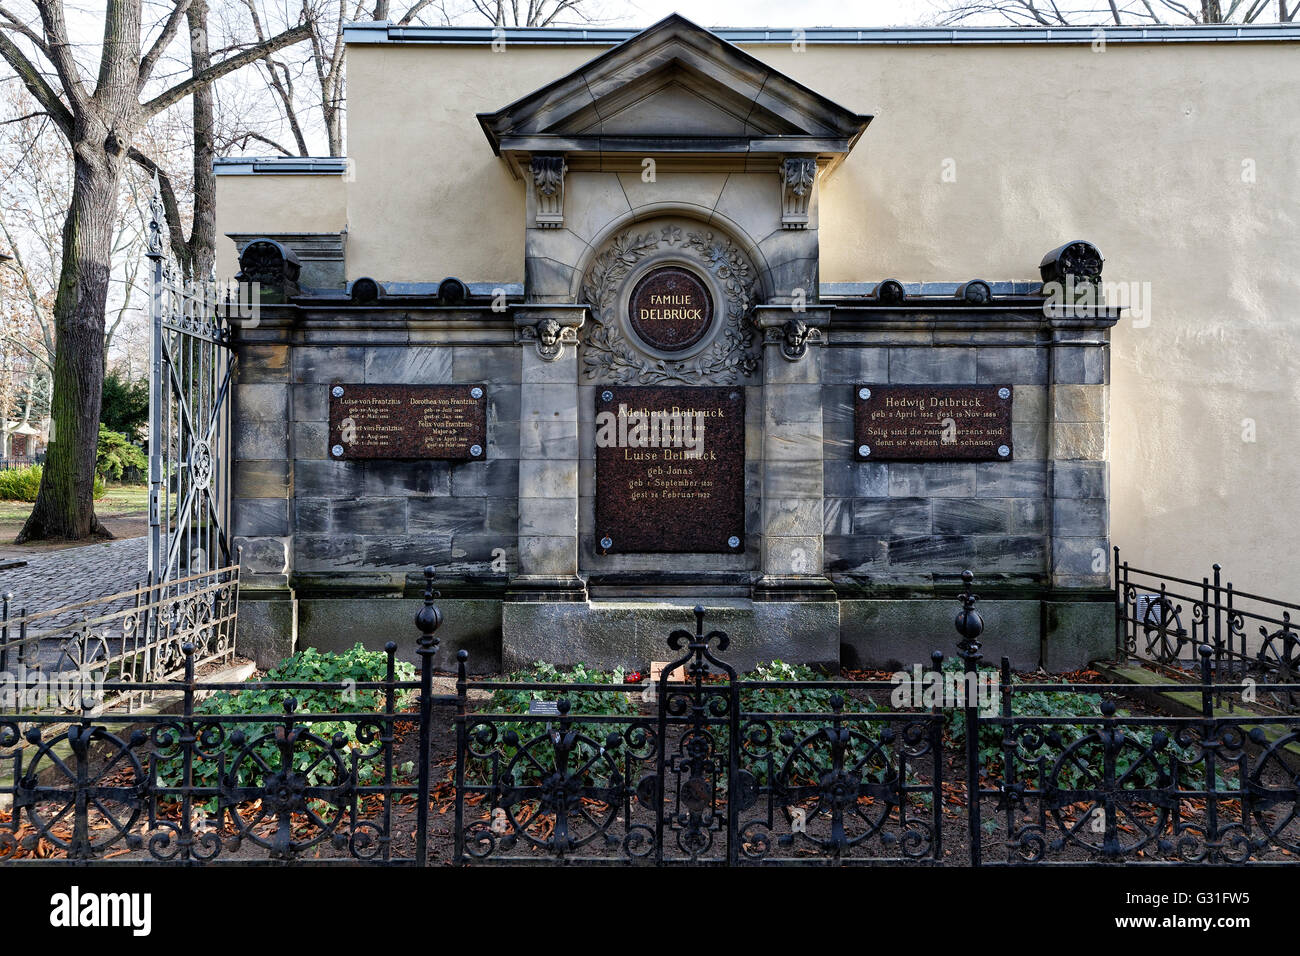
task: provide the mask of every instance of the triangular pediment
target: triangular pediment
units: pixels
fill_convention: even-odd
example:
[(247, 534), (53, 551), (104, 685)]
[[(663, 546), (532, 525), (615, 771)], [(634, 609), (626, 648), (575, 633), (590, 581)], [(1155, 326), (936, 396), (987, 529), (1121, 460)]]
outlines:
[(668, 152), (795, 152), (841, 156), (850, 150), (872, 117), (847, 110), (676, 13), (562, 77), (494, 113), (478, 115), (486, 134), (497, 153), (560, 151), (569, 153), (654, 150)]

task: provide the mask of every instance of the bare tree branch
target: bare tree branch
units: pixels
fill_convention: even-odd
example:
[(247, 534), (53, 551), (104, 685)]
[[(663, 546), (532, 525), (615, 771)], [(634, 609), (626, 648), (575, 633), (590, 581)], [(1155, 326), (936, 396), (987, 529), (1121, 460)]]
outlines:
[(309, 24), (303, 23), (263, 42), (254, 45), (238, 55), (227, 58), (196, 74), (142, 105), (145, 116), (152, 116), (182, 100), (194, 90), (212, 82), (242, 67), (255, 62), (271, 53), (309, 37), (311, 31)]
[(160, 33), (154, 43), (141, 59), (138, 73), (139, 77), (138, 85), (142, 88), (150, 77), (159, 58), (174, 39), (190, 6), (191, 0), (177, 0)]
[(63, 92), (74, 106), (84, 106), (90, 99), (78, 68), (71, 54), (72, 45), (70, 41), (61, 0), (34, 0), (41, 17), (46, 39), (46, 51), (63, 88)]
[(73, 128), (73, 113), (36, 67), (8, 36), (0, 31), (0, 56), (6, 60), (19, 76), (27, 89), (65, 134), (71, 139)]

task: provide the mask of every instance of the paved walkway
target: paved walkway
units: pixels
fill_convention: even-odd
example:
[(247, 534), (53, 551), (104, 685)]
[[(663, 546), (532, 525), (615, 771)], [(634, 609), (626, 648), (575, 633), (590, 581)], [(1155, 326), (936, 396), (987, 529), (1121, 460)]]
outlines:
[[(94, 600), (143, 585), (147, 577), (147, 538), (136, 537), (53, 551), (31, 553), (21, 557), (28, 563), (24, 567), (0, 571), (0, 595), (12, 595), (8, 616), (11, 622), (24, 610), (29, 614)], [(84, 616), (96, 617), (132, 606), (133, 598), (116, 602), (95, 604), (80, 610), (33, 621), (28, 636), (80, 622)], [(41, 642), (39, 656), (42, 665), (53, 666), (60, 653), (59, 645), (70, 635), (65, 632), (49, 644)], [(11, 640), (17, 638), (17, 627), (11, 623), (8, 634)], [(110, 641), (109, 653), (115, 652), (118, 648)]]

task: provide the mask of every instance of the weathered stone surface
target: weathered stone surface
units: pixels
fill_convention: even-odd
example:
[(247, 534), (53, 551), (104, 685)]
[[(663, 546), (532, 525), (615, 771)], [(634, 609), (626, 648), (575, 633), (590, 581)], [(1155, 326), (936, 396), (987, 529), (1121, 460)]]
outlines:
[(288, 497), (292, 492), (292, 484), (289, 460), (245, 460), (235, 462), (233, 469), (233, 481), (234, 495), (238, 498), (257, 498)]
[(294, 349), (293, 358), (295, 383), (309, 383), (364, 382), (365, 362), (365, 348), (357, 346), (344, 346), (326, 347), (314, 346)]
[(260, 599), (257, 592), (241, 588), (236, 629), (236, 643), (240, 655), (252, 659), (259, 669), (265, 670), (273, 667), (297, 650), (297, 602), (291, 599)]
[(453, 382), (453, 350), (447, 347), (406, 345), (366, 348), (364, 355), (364, 382), (368, 384), (449, 384)]
[(1103, 422), (1105, 418), (1106, 385), (1057, 385), (1054, 390), (1054, 414), (1056, 422)]
[(249, 572), (257, 574), (281, 574), (288, 571), (287, 539), (271, 537), (252, 538), (235, 536), (234, 547), (240, 550), (241, 567)]
[(1063, 498), (1054, 501), (1053, 510), (1053, 531), (1054, 535), (1073, 536), (1107, 536), (1109, 529), (1109, 511), (1108, 502), (1104, 499)]
[(458, 497), (488, 496), (493, 497), (516, 497), (519, 493), (519, 461), (502, 458), (482, 463), (467, 464), (455, 467), (450, 471), (451, 493)]
[[(392, 598), (384, 599), (304, 598), (299, 601), (298, 637), (300, 646), (335, 652), (347, 650), (359, 642), (372, 650), (381, 650), (388, 641), (396, 642), (400, 659), (416, 661), (417, 636), (414, 619), (423, 602), (417, 599)], [(496, 673), (500, 667), (501, 603), (493, 600), (439, 599), (435, 602), (444, 614), (444, 623), (435, 634), (441, 643), (433, 664), (437, 669), (456, 670), (456, 653), (463, 648), (470, 654), (468, 664), (471, 674)]]
[(1055, 382), (1063, 384), (1102, 384), (1106, 381), (1105, 352), (1100, 346), (1058, 346), (1055, 350), (1054, 362), (1055, 362), (1054, 374)]
[(271, 422), (282, 423), (290, 418), (290, 387), (285, 384), (241, 384), (235, 386), (233, 408), (235, 417), (241, 424), (247, 422)]
[(1024, 461), (980, 463), (976, 465), (976, 496), (983, 497), (1043, 498), (1047, 490), (1047, 467), (1044, 461), (1028, 460)]
[(1108, 498), (1108, 461), (1062, 461), (1055, 463), (1053, 470), (1052, 493), (1057, 498)]
[(1105, 425), (1101, 422), (1057, 422), (1052, 430), (1053, 442), (1052, 456), (1057, 459), (1095, 460), (1099, 461), (1105, 459)]
[(236, 498), (232, 505), (232, 528), (235, 535), (244, 537), (286, 536), (289, 532), (289, 501), (285, 498)]
[(976, 360), (977, 368), (977, 381), (981, 384), (1011, 384), (1018, 387), (1025, 385), (1044, 385), (1047, 381), (1047, 351), (1041, 348), (1029, 347), (982, 347), (977, 350)]
[(292, 388), (293, 419), (300, 421), (325, 422), (328, 418), (328, 398), (329, 386), (325, 384), (294, 384)]
[(863, 535), (876, 535), (893, 536), (903, 534), (924, 534), (931, 530), (930, 500), (926, 498), (910, 498), (897, 497), (859, 499), (854, 502), (851, 533)]
[[(507, 602), (503, 608), (503, 666), (508, 669), (526, 666), (540, 659), (562, 666), (584, 663), (591, 667), (647, 669), (650, 661), (668, 659), (667, 635), (676, 628), (694, 629), (693, 599), (667, 599), (654, 602), (609, 601), (561, 604)], [(742, 671), (773, 659), (833, 667), (838, 658), (839, 620), (835, 602), (751, 602), (742, 600), (704, 599), (706, 628), (726, 630), (732, 643), (722, 657)], [(563, 643), (550, 639), (548, 635), (566, 634)]]
[[(331, 528), (340, 532), (365, 535), (401, 533), (407, 529), (407, 499), (403, 497), (367, 497), (356, 499), (337, 499), (333, 501), (331, 511)], [(411, 503), (420, 504), (421, 500), (417, 499)]]
[(935, 500), (932, 505), (933, 531), (940, 534), (994, 534), (1006, 532), (1008, 525), (1008, 509), (1005, 499), (969, 499), (946, 498)]
[(288, 382), (290, 378), (290, 364), (289, 347), (285, 345), (240, 343), (236, 349), (238, 356), (238, 380), (241, 384), (264, 382)]
[(895, 463), (889, 463), (889, 496), (894, 497), (974, 497), (976, 493), (976, 463), (935, 462), (917, 463)]
[(1014, 390), (1012, 414), (1013, 423), (1027, 422), (1040, 423), (1046, 421), (1046, 404), (1047, 388), (1043, 386), (1017, 385)]
[(1077, 670), (1094, 661), (1113, 657), (1115, 642), (1115, 608), (1113, 603), (1105, 600), (1046, 603), (1046, 629), (1043, 667), (1052, 672), (1063, 672)]
[[(938, 650), (948, 658), (954, 657), (958, 637), (953, 627), (954, 602), (941, 600), (851, 600), (839, 601), (841, 626), (841, 666), (852, 668), (906, 669), (917, 663), (929, 668), (932, 652)], [(1039, 601), (980, 601), (979, 609), (986, 622), (983, 651), (985, 659), (996, 662), (1002, 655), (1010, 658), (1013, 667), (1019, 670), (1034, 670), (1039, 664)]]
[(305, 498), (299, 497), (294, 500), (294, 531), (300, 533), (327, 533), (330, 529), (330, 508), (331, 500), (327, 498)]
[[(898, 385), (921, 384), (975, 384), (977, 380), (976, 349), (956, 347), (947, 348), (933, 347), (922, 348), (904, 347), (894, 347), (889, 350), (889, 383)], [(866, 385), (874, 384), (870, 382), (859, 382)]]
[(843, 346), (826, 348), (823, 353), (824, 371), (824, 382), (829, 385), (853, 386), (864, 383), (889, 381), (889, 349), (878, 347)]

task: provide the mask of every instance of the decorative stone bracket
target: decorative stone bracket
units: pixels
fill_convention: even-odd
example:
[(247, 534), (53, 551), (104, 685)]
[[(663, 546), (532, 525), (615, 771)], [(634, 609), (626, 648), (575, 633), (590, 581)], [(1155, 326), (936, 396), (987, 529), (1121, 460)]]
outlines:
[(576, 345), (578, 341), (578, 331), (585, 321), (586, 306), (560, 307), (519, 308), (515, 313), (516, 343), (533, 343), (540, 358), (552, 363), (561, 357), (565, 345)]
[(779, 346), (782, 357), (792, 363), (801, 359), (807, 354), (809, 343), (824, 343), (824, 329), (829, 321), (829, 310), (817, 309), (796, 312), (777, 306), (759, 306), (754, 317), (754, 324), (762, 330), (764, 345)]
[(563, 226), (564, 218), (564, 190), (565, 176), (568, 170), (565, 158), (562, 154), (541, 154), (531, 157), (531, 171), (536, 204), (535, 225), (539, 228), (559, 228)]
[(807, 157), (787, 157), (782, 162), (779, 171), (782, 183), (782, 229), (806, 229), (809, 222), (809, 209), (817, 174), (817, 165), (815, 159)]

